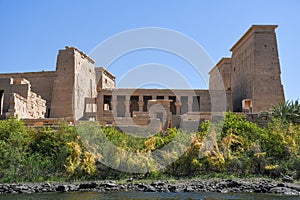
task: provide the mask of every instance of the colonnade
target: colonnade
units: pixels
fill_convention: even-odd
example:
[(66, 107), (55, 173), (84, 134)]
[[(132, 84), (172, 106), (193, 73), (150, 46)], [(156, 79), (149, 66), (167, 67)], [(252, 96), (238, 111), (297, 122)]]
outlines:
[[(184, 114), (188, 112), (200, 112), (200, 96), (178, 96), (180, 97), (166, 95), (162, 96), (156, 95), (149, 95), (145, 94), (139, 95), (134, 95), (107, 93), (109, 94), (102, 94), (98, 95), (97, 103), (98, 111), (98, 117), (104, 117), (108, 114), (113, 114), (113, 116), (122, 117), (130, 117), (133, 111), (146, 112), (148, 111), (148, 100), (163, 100), (161, 99), (169, 100), (173, 100), (170, 106), (170, 110), (173, 115), (179, 115)], [(181, 97), (185, 97), (185, 101), (181, 102)], [(136, 107), (132, 106), (133, 103), (136, 103)], [(117, 112), (121, 109), (121, 114)], [(197, 100), (195, 103), (195, 98)]]

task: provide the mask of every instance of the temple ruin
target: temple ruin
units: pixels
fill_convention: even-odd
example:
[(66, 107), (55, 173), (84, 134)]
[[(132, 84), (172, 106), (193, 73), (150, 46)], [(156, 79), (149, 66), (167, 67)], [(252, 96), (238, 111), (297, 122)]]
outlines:
[(277, 25), (253, 25), (238, 41), (230, 50), (232, 54), (230, 58), (222, 58), (210, 72), (209, 89), (182, 90), (166, 89), (150, 89), (136, 88), (124, 89), (116, 87), (115, 76), (102, 67), (95, 67), (95, 61), (83, 52), (74, 47), (68, 47), (58, 52), (56, 67), (56, 71), (49, 71), (20, 73), (0, 74), (0, 115), (1, 119), (16, 117), (23, 119), (29, 124), (51, 121), (62, 118), (75, 122), (79, 120), (93, 120), (98, 121), (102, 124), (109, 124), (117, 126), (129, 131), (139, 131), (140, 127), (154, 131), (171, 127), (191, 127), (194, 121), (198, 125), (201, 120), (211, 120), (213, 112), (222, 112), (222, 110), (212, 110), (212, 104), (216, 105), (220, 104), (216, 100), (221, 93), (225, 94), (225, 111), (261, 113), (270, 109), (272, 105), (277, 105), (285, 100), (283, 90), (275, 29)]

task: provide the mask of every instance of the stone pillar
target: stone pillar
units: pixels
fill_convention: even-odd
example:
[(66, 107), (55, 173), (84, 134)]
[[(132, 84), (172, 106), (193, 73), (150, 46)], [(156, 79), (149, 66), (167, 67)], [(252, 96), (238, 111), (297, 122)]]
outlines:
[(117, 102), (118, 104), (117, 100), (117, 96), (115, 95), (113, 95), (112, 98), (112, 103), (111, 101), (112, 107), (112, 113), (114, 117), (117, 117)]
[(130, 96), (126, 96), (125, 99), (125, 117), (130, 117)]
[(138, 103), (139, 107), (139, 112), (143, 112), (143, 107), (144, 103), (143, 99), (143, 95), (139, 95), (139, 99)]
[(181, 103), (179, 102), (175, 102), (176, 110), (176, 115), (180, 115), (180, 109)]
[(193, 96), (188, 96), (188, 112), (192, 112), (193, 98)]
[(142, 112), (143, 111), (143, 107), (144, 103), (143, 101), (138, 101), (139, 108), (139, 112)]
[(98, 94), (98, 97), (96, 101), (97, 103), (97, 117), (99, 120), (99, 118), (104, 116), (104, 95), (100, 94)]

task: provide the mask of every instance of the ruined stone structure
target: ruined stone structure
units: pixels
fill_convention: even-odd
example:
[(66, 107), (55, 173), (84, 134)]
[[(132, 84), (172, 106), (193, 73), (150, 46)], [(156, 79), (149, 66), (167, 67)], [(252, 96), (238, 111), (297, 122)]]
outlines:
[[(54, 79), (52, 98), (50, 113), (50, 118), (74, 118), (77, 120), (81, 119), (85, 117), (84, 113), (89, 111), (87, 107), (85, 106), (87, 102), (85, 101), (90, 101), (90, 98), (96, 98), (96, 76), (94, 64), (95, 62), (85, 54), (76, 48), (70, 47), (66, 47), (66, 50), (60, 50), (57, 59), (55, 81)], [(91, 107), (90, 110), (95, 112), (96, 110)]]
[[(167, 123), (169, 123), (171, 127), (177, 127), (182, 126), (183, 118), (186, 121), (197, 121), (198, 124), (200, 120), (209, 120), (211, 116), (210, 114), (212, 106), (211, 103), (211, 93), (207, 90), (198, 90), (154, 89), (98, 89), (97, 106), (98, 110), (97, 115), (97, 119), (102, 122), (110, 123), (114, 123), (119, 126), (137, 125), (146, 127), (152, 119), (160, 118), (163, 126)], [(226, 110), (231, 110), (231, 91), (225, 93), (227, 97), (227, 102)], [(218, 95), (217, 91), (213, 94)], [(164, 118), (165, 116), (165, 120), (161, 120)]]
[(38, 95), (31, 90), (31, 85), (29, 81), (25, 79), (21, 78), (0, 78), (0, 110), (1, 118), (6, 118), (13, 117), (17, 116), (21, 118), (27, 118), (31, 119), (44, 118), (46, 111), (46, 100), (42, 99), (40, 95)]
[[(277, 105), (281, 102), (284, 102), (284, 94), (280, 74), (281, 74), (275, 30), (278, 27), (275, 25), (253, 25), (230, 50), (232, 54), (231, 58), (222, 58), (220, 62), (210, 71), (210, 90), (220, 89), (225, 86), (225, 90), (232, 90), (233, 107), (233, 111), (238, 112), (242, 112), (242, 99), (251, 99), (253, 106), (252, 111), (255, 112), (267, 111), (270, 107), (270, 105)], [(217, 74), (216, 69), (220, 72), (219, 78)], [(224, 86), (223, 85), (221, 78), (223, 79)]]
[(257, 113), (268, 110), (271, 106), (284, 101), (284, 95), (280, 75), (280, 69), (275, 30), (277, 26), (271, 25), (253, 25), (231, 49), (232, 54), (231, 58), (222, 58), (210, 72), (209, 90), (192, 90), (146, 89), (136, 88), (126, 89), (116, 88), (114, 76), (102, 67), (94, 67), (94, 60), (74, 47), (68, 47), (58, 52), (56, 70), (48, 72), (39, 72), (0, 74), (0, 114), (2, 119), (14, 116), (24, 119), (28, 124), (35, 123), (44, 118), (45, 123), (51, 123), (53, 119), (64, 118), (72, 122), (79, 120), (97, 120), (104, 124), (111, 124), (130, 131), (137, 127), (141, 127), (151, 131), (155, 131), (169, 127), (187, 127), (198, 126), (200, 120), (210, 120), (213, 112), (222, 112), (221, 107), (237, 112), (243, 111), (243, 106), (251, 106), (251, 112)]

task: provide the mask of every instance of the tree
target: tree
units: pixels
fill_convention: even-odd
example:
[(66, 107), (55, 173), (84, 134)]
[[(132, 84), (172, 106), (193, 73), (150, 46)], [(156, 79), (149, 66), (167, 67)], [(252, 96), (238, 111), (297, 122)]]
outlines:
[(289, 101), (282, 103), (278, 106), (273, 106), (272, 109), (272, 113), (273, 117), (280, 119), (282, 122), (287, 123), (291, 123), (289, 122), (296, 123), (300, 123), (300, 105), (298, 100), (294, 101), (296, 102), (290, 101)]

